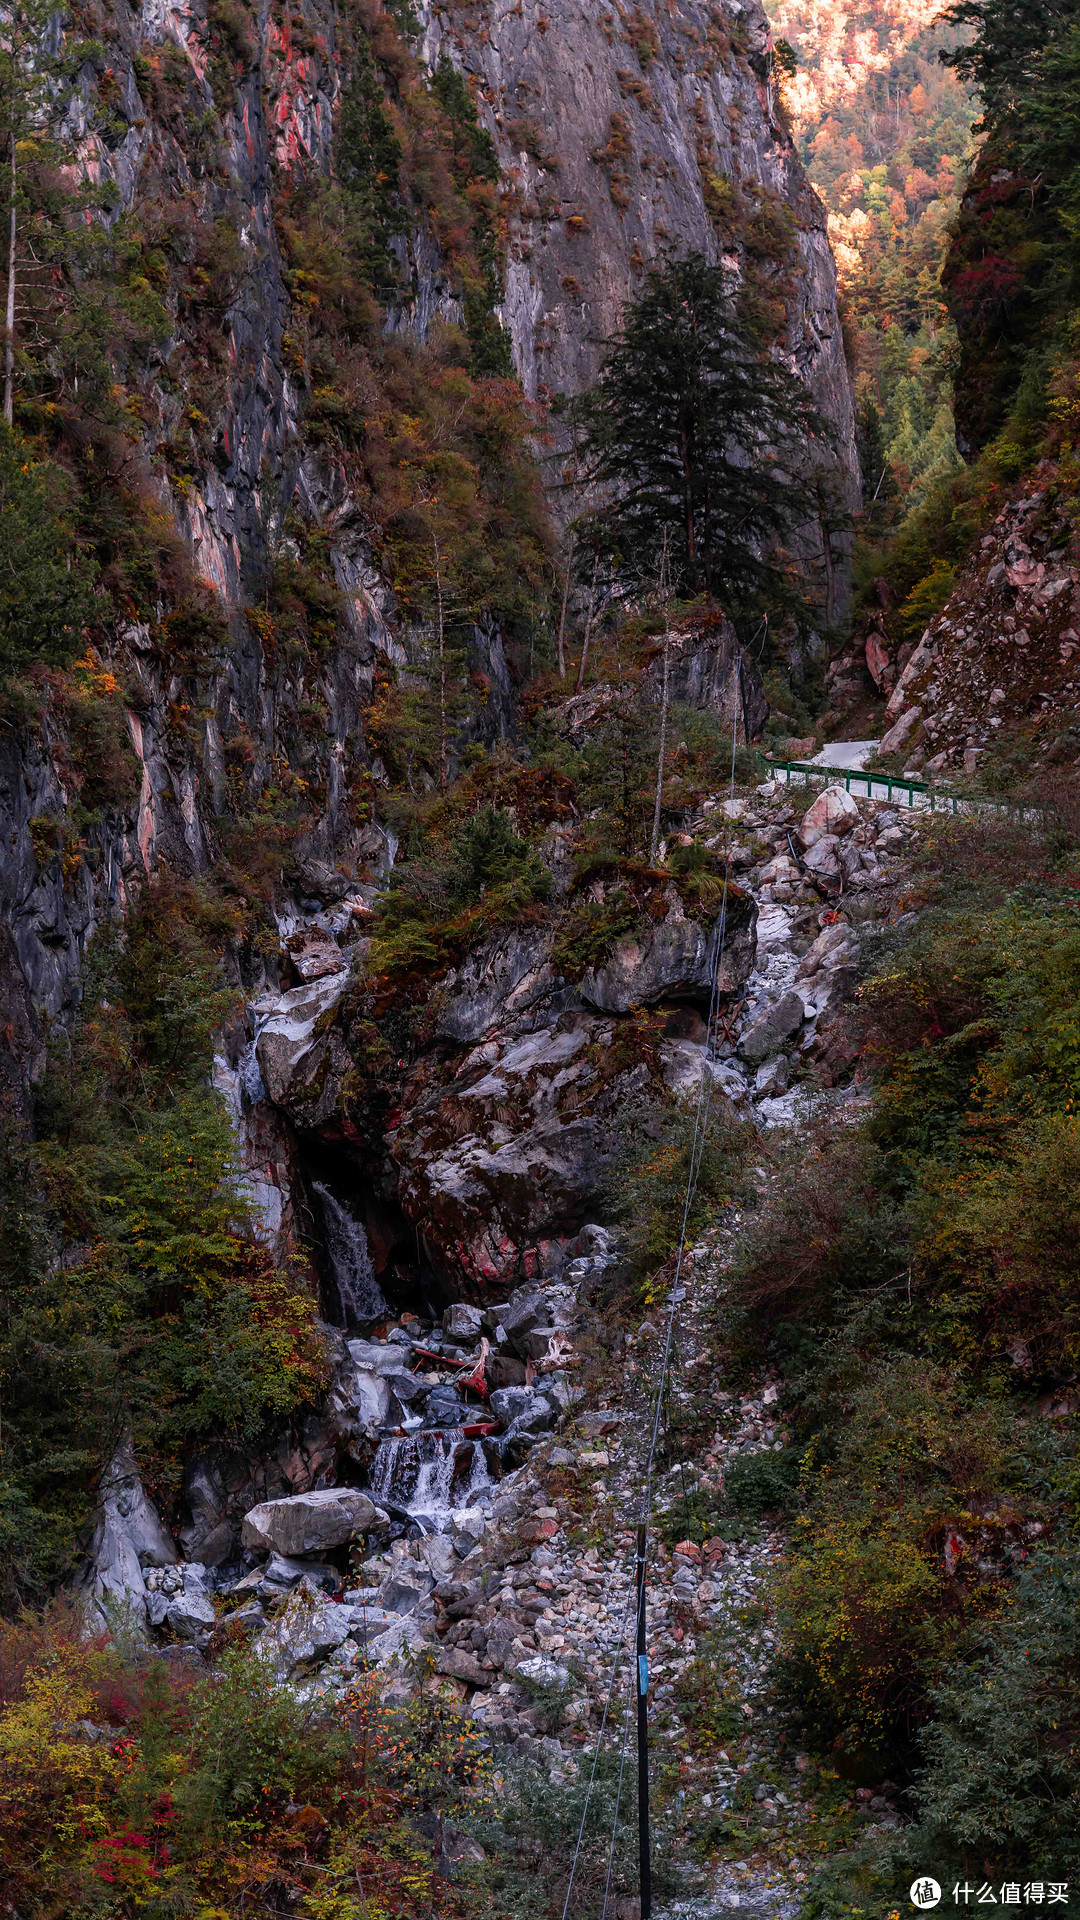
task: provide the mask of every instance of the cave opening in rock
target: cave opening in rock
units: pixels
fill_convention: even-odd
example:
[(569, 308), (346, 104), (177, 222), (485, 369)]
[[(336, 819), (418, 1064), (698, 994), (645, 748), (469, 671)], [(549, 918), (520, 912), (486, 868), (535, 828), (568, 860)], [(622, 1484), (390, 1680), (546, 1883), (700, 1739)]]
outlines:
[(400, 1208), (379, 1194), (347, 1155), (329, 1150), (324, 1142), (315, 1142), (303, 1153), (303, 1173), (307, 1192), (310, 1239), (317, 1268), (325, 1319), (343, 1328), (369, 1329), (384, 1319), (409, 1312), (434, 1321), (445, 1303), (442, 1290), (424, 1255), (422, 1238)]

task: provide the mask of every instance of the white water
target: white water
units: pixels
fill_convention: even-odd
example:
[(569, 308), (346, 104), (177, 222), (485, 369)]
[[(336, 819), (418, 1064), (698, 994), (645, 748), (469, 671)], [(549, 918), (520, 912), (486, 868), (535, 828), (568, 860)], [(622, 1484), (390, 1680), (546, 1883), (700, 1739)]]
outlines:
[[(448, 1530), (454, 1510), (483, 1504), (494, 1489), (481, 1443), (462, 1440), (458, 1431), (449, 1429), (380, 1440), (372, 1464), (370, 1484), (373, 1499), (387, 1499), (437, 1531)], [(468, 1471), (454, 1477), (455, 1454), (460, 1446), (471, 1447), (472, 1456)]]
[(323, 1215), (326, 1250), (343, 1312), (343, 1323), (370, 1321), (388, 1311), (388, 1305), (374, 1274), (364, 1227), (324, 1185), (313, 1181), (312, 1190), (319, 1200)]

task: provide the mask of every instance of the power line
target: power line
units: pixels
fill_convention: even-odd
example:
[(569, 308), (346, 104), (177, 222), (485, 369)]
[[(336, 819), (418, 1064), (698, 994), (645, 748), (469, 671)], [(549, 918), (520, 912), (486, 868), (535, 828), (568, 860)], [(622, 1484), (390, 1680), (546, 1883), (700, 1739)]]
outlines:
[[(653, 1470), (677, 1308), (682, 1295), (680, 1285), (689, 1221), (705, 1148), (713, 1078), (707, 1064), (714, 1045), (714, 1022), (719, 1032), (719, 984), (726, 945), (731, 862), (730, 837), (726, 856), (722, 902), (709, 945), (716, 946), (695, 1117), (675, 1272), (670, 1292), (668, 1318), (649, 1447), (642, 1479), (642, 1496), (635, 1551), (635, 1578), (629, 1585), (620, 1625), (614, 1664), (595, 1749), (561, 1919), (567, 1917), (604, 1735), (625, 1645), (626, 1627), (631, 1595), (637, 1600), (636, 1621), (637, 1660), (631, 1671), (638, 1712), (639, 1844), (641, 1887), (641, 1920), (649, 1920), (651, 1897), (651, 1867), (648, 1828), (649, 1795), (647, 1745), (648, 1673), (646, 1639), (646, 1562)], [(619, 1815), (629, 1709), (624, 1718), (623, 1745), (604, 1900), (606, 1914)], [(728, 797), (734, 799), (738, 722), (737, 708), (733, 707), (733, 734)]]
[(612, 1834), (609, 1852), (601, 1920), (606, 1920), (613, 1867), (627, 1749), (630, 1720), (630, 1708), (634, 1695), (632, 1676), (628, 1676), (627, 1698), (624, 1709), (619, 1771)]
[[(714, 1043), (713, 1024), (719, 1013), (719, 984), (726, 945), (731, 860), (729, 831), (722, 902), (714, 937), (718, 948), (713, 969), (701, 1075), (675, 1271), (670, 1292), (668, 1319), (644, 1481), (637, 1544), (637, 1596), (638, 1600), (636, 1689), (637, 1693), (640, 1920), (651, 1920), (651, 1858), (649, 1824), (648, 1714), (648, 1670), (646, 1628), (646, 1573), (649, 1519), (651, 1511), (653, 1469), (678, 1306), (685, 1290), (680, 1286), (689, 1222), (705, 1149), (713, 1079), (708, 1063)], [(734, 798), (738, 721), (734, 705), (729, 797)]]

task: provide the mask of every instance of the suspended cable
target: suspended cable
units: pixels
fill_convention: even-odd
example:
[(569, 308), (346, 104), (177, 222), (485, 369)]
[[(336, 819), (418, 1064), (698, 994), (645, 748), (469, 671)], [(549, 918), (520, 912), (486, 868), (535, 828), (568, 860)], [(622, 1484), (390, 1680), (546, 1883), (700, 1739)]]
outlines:
[[(702, 1062), (675, 1271), (671, 1287), (666, 1332), (647, 1456), (642, 1477), (642, 1494), (636, 1548), (637, 1579), (629, 1585), (620, 1625), (614, 1663), (592, 1762), (561, 1919), (567, 1920), (599, 1759), (623, 1652), (631, 1597), (637, 1600), (639, 1644), (643, 1643), (645, 1619), (645, 1560), (654, 1462), (678, 1304), (689, 1221), (705, 1149), (713, 1076), (707, 1065), (714, 1048), (714, 1024), (719, 1032), (719, 985), (725, 953), (731, 865), (730, 836), (726, 853), (722, 902), (709, 945), (717, 948), (712, 973)], [(620, 1806), (629, 1717), (628, 1695), (615, 1812), (609, 1852), (602, 1920), (606, 1916)], [(631, 1681), (639, 1704), (639, 1749), (644, 1718), (643, 1705), (647, 1692), (647, 1656), (640, 1650), (636, 1669), (631, 1664)], [(729, 780), (729, 799), (734, 800), (738, 723), (737, 704), (733, 702), (731, 762)], [(647, 1842), (642, 1864), (642, 1920), (648, 1920)], [(639, 1788), (639, 1807), (643, 1823), (647, 1816), (647, 1776)]]
[(627, 1697), (624, 1709), (619, 1771), (611, 1841), (609, 1851), (601, 1920), (606, 1920), (609, 1898), (619, 1817), (629, 1732), (631, 1703), (634, 1697), (633, 1679), (632, 1672), (628, 1677)]

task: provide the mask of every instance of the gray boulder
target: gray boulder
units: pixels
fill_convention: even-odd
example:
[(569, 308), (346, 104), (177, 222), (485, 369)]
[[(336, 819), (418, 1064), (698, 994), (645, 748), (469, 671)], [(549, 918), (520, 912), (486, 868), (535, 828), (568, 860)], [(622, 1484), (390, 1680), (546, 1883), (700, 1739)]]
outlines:
[(448, 1384), (434, 1387), (430, 1394), (422, 1426), (428, 1429), (461, 1426), (470, 1418), (470, 1409), (452, 1386)]
[(528, 1356), (528, 1336), (533, 1329), (547, 1321), (547, 1307), (543, 1294), (536, 1290), (524, 1288), (516, 1290), (507, 1305), (493, 1310), (493, 1315), (511, 1347), (523, 1358)]
[(399, 1406), (414, 1406), (428, 1399), (432, 1390), (428, 1382), (407, 1371), (384, 1376)]
[(619, 941), (601, 966), (586, 973), (578, 986), (583, 1000), (600, 1011), (620, 1014), (669, 998), (709, 1002), (716, 973), (720, 994), (731, 995), (746, 982), (753, 968), (755, 949), (753, 905), (740, 894), (737, 906), (733, 899), (722, 947), (716, 924), (689, 918), (672, 887), (672, 902), (665, 919), (638, 938)]
[(479, 1308), (463, 1303), (456, 1303), (447, 1308), (442, 1317), (443, 1330), (450, 1339), (464, 1343), (471, 1344), (478, 1340), (483, 1328), (483, 1316)]
[(357, 1338), (346, 1341), (349, 1355), (356, 1367), (362, 1371), (378, 1375), (390, 1374), (400, 1370), (403, 1364), (403, 1349), (397, 1344), (375, 1342)]
[(185, 1585), (183, 1591), (169, 1602), (165, 1617), (166, 1624), (180, 1639), (195, 1640), (202, 1632), (212, 1629), (216, 1622), (215, 1610), (207, 1594), (195, 1586)]
[[(388, 1423), (391, 1412), (391, 1389), (387, 1375), (356, 1367), (352, 1383), (352, 1398), (355, 1411), (361, 1426), (380, 1427)], [(400, 1356), (396, 1365), (400, 1370)]]
[(388, 1575), (379, 1588), (378, 1597), (378, 1606), (392, 1616), (416, 1611), (434, 1585), (434, 1578), (427, 1570), (419, 1567), (410, 1566), (397, 1568)]
[(441, 1648), (436, 1660), (436, 1672), (465, 1682), (470, 1688), (484, 1688), (491, 1684), (491, 1674), (483, 1669), (474, 1654), (459, 1646)]
[(486, 1378), (490, 1389), (499, 1389), (510, 1386), (524, 1386), (526, 1378), (526, 1364), (516, 1356), (507, 1352), (489, 1354), (486, 1370)]
[(507, 1437), (513, 1438), (522, 1435), (534, 1436), (551, 1429), (558, 1419), (558, 1407), (548, 1395), (529, 1387), (508, 1387), (492, 1393), (489, 1403), (499, 1419), (506, 1423)]
[(806, 872), (817, 879), (836, 880), (841, 873), (840, 847), (841, 843), (836, 835), (826, 833), (819, 836), (810, 847), (804, 862)]
[(114, 1624), (117, 1611), (125, 1612), (141, 1626), (147, 1619), (145, 1570), (172, 1566), (180, 1559), (175, 1545), (143, 1488), (131, 1445), (125, 1441), (118, 1449), (101, 1479), (97, 1519), (87, 1566), (80, 1582), (87, 1626), (97, 1632)]
[(570, 1676), (567, 1668), (560, 1663), (543, 1654), (539, 1654), (527, 1658), (518, 1662), (515, 1670), (525, 1679), (539, 1685), (565, 1687), (569, 1685)]
[(232, 1590), (237, 1593), (250, 1593), (260, 1601), (273, 1602), (292, 1592), (303, 1579), (313, 1588), (333, 1590), (340, 1584), (340, 1573), (331, 1565), (314, 1561), (300, 1561), (274, 1553), (264, 1566), (257, 1568), (238, 1581)]
[(266, 1626), (253, 1642), (253, 1649), (271, 1668), (278, 1679), (287, 1679), (305, 1672), (327, 1660), (350, 1639), (353, 1628), (353, 1610), (348, 1606), (327, 1602), (302, 1586), (293, 1595), (278, 1616)]
[(455, 1555), (451, 1539), (446, 1534), (430, 1534), (415, 1543), (418, 1559), (436, 1581), (449, 1577), (455, 1566)]
[(533, 1397), (533, 1389), (524, 1385), (497, 1389), (491, 1393), (489, 1403), (492, 1412), (504, 1423), (509, 1423), (531, 1404)]
[(844, 965), (849, 961), (855, 950), (855, 939), (851, 929), (845, 922), (841, 921), (823, 929), (801, 960), (797, 972), (797, 978), (803, 979), (812, 977), (823, 968), (830, 969)]
[(268, 1665), (277, 1679), (287, 1679), (315, 1663), (315, 1651), (308, 1629), (318, 1603), (315, 1596), (305, 1587), (301, 1587), (291, 1596), (286, 1605), (252, 1642), (253, 1652)]
[(376, 1521), (377, 1511), (370, 1497), (357, 1489), (342, 1487), (314, 1491), (264, 1503), (251, 1509), (245, 1517), (242, 1529), (242, 1543), (248, 1548), (276, 1551), (289, 1556), (317, 1553), (345, 1544), (372, 1528)]
[(801, 995), (790, 989), (740, 1036), (737, 1049), (742, 1058), (752, 1065), (756, 1065), (780, 1051), (785, 1041), (797, 1033), (805, 1018), (805, 1010)]

